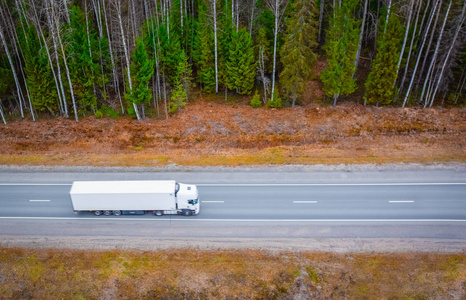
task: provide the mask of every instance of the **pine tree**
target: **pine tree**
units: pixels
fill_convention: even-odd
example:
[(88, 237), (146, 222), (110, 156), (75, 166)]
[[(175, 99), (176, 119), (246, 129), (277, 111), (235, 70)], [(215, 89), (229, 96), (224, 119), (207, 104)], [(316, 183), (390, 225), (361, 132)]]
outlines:
[(22, 50), (25, 65), (24, 70), (26, 74), (26, 80), (32, 100), (33, 107), (37, 110), (42, 111), (47, 110), (54, 116), (58, 110), (58, 96), (54, 81), (52, 72), (49, 65), (46, 51), (41, 44), (35, 28), (34, 26), (30, 24), (23, 29), (16, 31), (18, 32), (19, 44)]
[(238, 35), (237, 43), (238, 65), (235, 85), (238, 89), (240, 94), (246, 95), (251, 93), (254, 86), (254, 82), (256, 71), (256, 62), (254, 56), (254, 49), (251, 36), (247, 30), (243, 26), (238, 32), (237, 37)]
[(354, 92), (356, 88), (356, 84), (353, 76), (355, 69), (354, 63), (358, 47), (359, 35), (359, 29), (360, 23), (353, 18), (352, 14), (358, 2), (357, 0), (346, 0), (341, 2), (341, 6), (334, 7), (334, 13), (331, 18), (329, 30), (327, 31), (326, 42), (324, 49), (327, 54), (328, 67), (321, 73), (321, 79), (323, 83), (323, 89), (327, 96), (334, 98), (334, 107), (340, 95), (348, 95)]
[(214, 56), (213, 49), (214, 39), (211, 27), (209, 21), (207, 17), (207, 8), (204, 2), (200, 0), (199, 7), (199, 29), (200, 31), (198, 37), (196, 56), (198, 58), (195, 61), (197, 68), (198, 81), (199, 81), (202, 90), (207, 93), (212, 93), (215, 89), (215, 73)]
[(129, 113), (134, 113), (133, 108), (132, 110), (133, 103), (137, 105), (143, 105), (149, 102), (152, 96), (152, 93), (148, 86), (150, 80), (154, 72), (153, 64), (152, 60), (149, 59), (144, 42), (142, 38), (136, 38), (136, 47), (134, 52), (131, 57), (131, 62), (130, 69), (132, 77), (133, 88), (130, 93), (125, 94), (125, 99), (129, 102), (128, 109)]
[(81, 112), (83, 113), (90, 108), (94, 113), (97, 108), (96, 85), (99, 80), (100, 66), (97, 58), (98, 48), (98, 43), (95, 30), (89, 30), (89, 36), (85, 17), (81, 9), (74, 5), (70, 10), (70, 21), (68, 33), (66, 40), (68, 44), (67, 54), (70, 58), (69, 63), (69, 69), (71, 74), (73, 85), (73, 91), (81, 107)]
[(379, 24), (382, 24), (378, 37), (377, 54), (374, 61), (373, 60), (371, 71), (365, 84), (367, 96), (366, 99), (367, 103), (372, 104), (377, 104), (387, 105), (391, 103), (396, 92), (392, 82), (395, 82), (397, 74), (397, 65), (400, 54), (402, 41), (403, 29), (399, 19), (392, 11), (388, 19), (388, 24), (384, 24), (385, 16), (381, 17)]
[(304, 91), (307, 80), (310, 76), (312, 71), (311, 67), (317, 58), (313, 50), (317, 45), (316, 41), (317, 35), (317, 23), (314, 21), (316, 8), (315, 3), (304, 0), (296, 0), (292, 5), (294, 13), (288, 23), (285, 41), (280, 51), (281, 61), (283, 65), (283, 69), (279, 76), (281, 86), (284, 88), (288, 96), (292, 101), (292, 106), (294, 106), (297, 99), (301, 96)]

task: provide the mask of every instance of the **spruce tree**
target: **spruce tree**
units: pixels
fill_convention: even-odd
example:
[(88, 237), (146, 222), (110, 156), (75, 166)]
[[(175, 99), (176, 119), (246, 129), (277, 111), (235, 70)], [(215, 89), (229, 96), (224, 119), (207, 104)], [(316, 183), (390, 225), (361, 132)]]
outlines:
[(296, 0), (292, 6), (294, 12), (288, 22), (287, 30), (284, 43), (280, 51), (281, 61), (283, 65), (283, 69), (279, 76), (281, 86), (285, 89), (287, 95), (292, 101), (292, 106), (294, 106), (296, 101), (303, 94), (306, 83), (312, 72), (311, 66), (315, 61), (317, 57), (313, 51), (317, 46), (317, 22), (314, 20), (316, 8), (315, 3), (304, 0)]
[(236, 80), (235, 84), (238, 89), (240, 94), (246, 95), (247, 94), (251, 94), (254, 84), (255, 77), (256, 71), (256, 62), (254, 56), (254, 49), (251, 36), (247, 30), (244, 27), (239, 30), (238, 35), (237, 44), (238, 52), (238, 66)]
[(73, 85), (73, 91), (81, 107), (80, 111), (84, 114), (88, 108), (95, 112), (97, 108), (96, 85), (99, 81), (100, 67), (98, 57), (98, 44), (99, 42), (96, 38), (96, 33), (92, 27), (88, 30), (86, 23), (86, 19), (81, 9), (74, 5), (70, 10), (70, 22), (66, 41), (68, 45), (67, 54), (70, 58), (68, 66), (71, 74)]
[(196, 54), (197, 61), (195, 61), (197, 68), (198, 81), (199, 81), (202, 90), (207, 93), (212, 93), (215, 89), (215, 69), (213, 48), (214, 40), (212, 29), (207, 14), (207, 8), (204, 1), (199, 1), (199, 31)]
[(391, 103), (394, 98), (395, 92), (395, 88), (393, 85), (397, 76), (397, 64), (400, 54), (402, 41), (403, 29), (398, 17), (392, 12), (388, 19), (388, 24), (384, 24), (386, 16), (382, 16), (379, 22), (381, 24), (377, 44), (377, 54), (372, 64), (371, 71), (365, 84), (367, 96), (365, 98), (368, 104), (377, 104), (387, 105)]
[(326, 51), (328, 66), (321, 74), (321, 79), (323, 83), (323, 89), (327, 96), (334, 98), (334, 107), (340, 95), (348, 95), (354, 92), (356, 88), (356, 83), (353, 77), (355, 71), (355, 67), (354, 63), (357, 51), (360, 31), (360, 22), (355, 20), (353, 16), (353, 12), (358, 3), (358, 0), (346, 0), (341, 2), (341, 7), (337, 5), (334, 8), (334, 12), (331, 16), (330, 25), (326, 35), (326, 45), (322, 48)]
[(137, 105), (143, 105), (149, 102), (152, 96), (152, 93), (148, 86), (150, 80), (154, 72), (153, 61), (149, 58), (144, 42), (142, 38), (136, 38), (136, 47), (134, 52), (131, 57), (131, 62), (130, 69), (132, 78), (132, 84), (133, 88), (131, 93), (125, 93), (125, 99), (129, 102), (128, 109), (130, 113), (134, 113), (133, 107), (133, 103)]
[(48, 110), (53, 116), (58, 112), (58, 97), (54, 81), (52, 72), (49, 65), (46, 51), (41, 44), (35, 28), (31, 23), (23, 29), (18, 29), (19, 44), (22, 51), (25, 65), (24, 68), (29, 91), (34, 109), (41, 111)]

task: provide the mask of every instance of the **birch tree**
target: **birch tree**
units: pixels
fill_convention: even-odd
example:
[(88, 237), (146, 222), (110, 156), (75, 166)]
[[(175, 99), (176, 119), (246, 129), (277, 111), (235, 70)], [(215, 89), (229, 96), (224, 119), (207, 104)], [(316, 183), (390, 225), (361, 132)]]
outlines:
[(270, 102), (274, 103), (275, 89), (275, 78), (277, 54), (277, 41), (280, 23), (284, 11), (288, 3), (288, 0), (266, 0), (267, 5), (272, 12), (274, 16), (274, 39), (273, 60), (272, 83), (272, 91)]
[[(126, 63), (127, 77), (129, 88), (129, 93), (131, 96), (133, 88), (131, 76), (130, 66), (130, 62), (126, 40), (123, 27), (123, 23), (121, 15), (121, 0), (117, 0), (114, 4), (116, 9), (117, 16), (120, 29), (121, 37), (123, 45), (124, 52)], [(137, 105), (133, 101), (133, 107), (135, 115), (136, 113), (137, 120), (141, 120), (141, 117), (139, 113)]]

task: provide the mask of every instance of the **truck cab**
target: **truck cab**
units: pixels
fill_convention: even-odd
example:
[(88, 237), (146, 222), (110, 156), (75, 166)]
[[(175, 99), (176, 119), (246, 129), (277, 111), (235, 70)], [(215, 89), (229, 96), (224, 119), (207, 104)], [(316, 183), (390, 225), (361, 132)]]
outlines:
[(177, 183), (176, 192), (178, 210), (190, 210), (192, 214), (198, 214), (200, 209), (200, 203), (198, 194), (198, 190), (196, 185), (191, 185), (187, 184)]

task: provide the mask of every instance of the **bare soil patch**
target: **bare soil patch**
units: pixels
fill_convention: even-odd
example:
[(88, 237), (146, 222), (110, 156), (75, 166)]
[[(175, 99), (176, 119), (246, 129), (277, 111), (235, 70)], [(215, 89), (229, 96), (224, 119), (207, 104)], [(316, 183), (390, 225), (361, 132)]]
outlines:
[(248, 99), (240, 98), (235, 104), (225, 105), (209, 98), (191, 103), (182, 111), (166, 120), (145, 119), (141, 122), (125, 117), (116, 119), (87, 117), (78, 123), (70, 119), (41, 120), (36, 122), (26, 121), (16, 122), (0, 127), (0, 164), (41, 165), (148, 166), (161, 166), (169, 164), (190, 165), (229, 165), (298, 164), (380, 163), (403, 162), (429, 163), (434, 162), (465, 162), (466, 128), (466, 110), (460, 108), (440, 109), (369, 107), (352, 103), (343, 103), (335, 108), (313, 103), (298, 107), (275, 110), (262, 108), (254, 109), (247, 105)]

